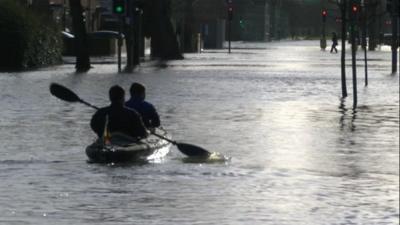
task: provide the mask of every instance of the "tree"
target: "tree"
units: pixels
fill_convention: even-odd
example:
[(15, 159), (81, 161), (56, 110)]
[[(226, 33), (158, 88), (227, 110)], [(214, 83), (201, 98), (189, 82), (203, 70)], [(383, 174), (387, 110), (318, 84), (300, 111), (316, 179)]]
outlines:
[(336, 3), (338, 6), (340, 11), (341, 17), (341, 41), (342, 45), (341, 48), (342, 48), (341, 53), (341, 78), (342, 96), (343, 98), (347, 97), (346, 73), (345, 63), (346, 49), (347, 29), (347, 12), (348, 4), (347, 0), (337, 0)]
[(194, 18), (194, 12), (193, 5), (196, 0), (171, 0), (171, 13), (174, 15), (170, 15), (177, 21), (176, 33), (179, 35), (180, 45), (181, 51), (186, 52), (195, 52), (197, 49), (193, 39), (195, 36), (193, 25), (195, 23)]
[(170, 0), (150, 0), (145, 3), (144, 9), (144, 32), (145, 36), (150, 37), (152, 41), (151, 44), (152, 56), (167, 60), (176, 59), (184, 59), (180, 51), (175, 32), (170, 19), (170, 7), (171, 5)]
[(69, 0), (70, 10), (71, 8), (72, 23), (73, 31), (75, 35), (75, 47), (76, 59), (76, 63), (75, 67), (77, 72), (85, 72), (89, 71), (91, 67), (90, 62), (88, 43), (86, 30), (84, 22), (83, 13), (83, 9), (80, 0)]

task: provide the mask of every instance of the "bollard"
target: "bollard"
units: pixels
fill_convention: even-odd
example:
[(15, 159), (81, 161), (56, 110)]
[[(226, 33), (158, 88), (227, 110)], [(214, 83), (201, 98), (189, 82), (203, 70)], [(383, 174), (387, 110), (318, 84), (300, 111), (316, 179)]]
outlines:
[(201, 35), (199, 32), (197, 35), (197, 47), (198, 53), (201, 53)]

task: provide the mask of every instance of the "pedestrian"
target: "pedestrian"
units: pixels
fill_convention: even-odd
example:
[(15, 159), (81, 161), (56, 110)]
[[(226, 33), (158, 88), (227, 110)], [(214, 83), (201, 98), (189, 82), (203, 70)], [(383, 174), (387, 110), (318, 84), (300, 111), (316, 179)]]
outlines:
[(103, 138), (103, 135), (109, 132), (112, 135), (113, 132), (117, 132), (122, 133), (130, 137), (137, 138), (143, 138), (148, 135), (144, 125), (139, 114), (135, 111), (124, 106), (125, 98), (125, 92), (120, 86), (116, 85), (111, 87), (109, 91), (109, 98), (111, 102), (109, 106), (99, 109), (92, 117), (90, 124), (93, 131), (97, 134), (99, 138)]
[(331, 54), (334, 50), (336, 54), (338, 51), (336, 47), (338, 45), (338, 41), (337, 36), (335, 32), (332, 32), (332, 44), (330, 52)]
[(135, 82), (131, 85), (130, 89), (130, 93), (131, 97), (125, 104), (127, 107), (136, 110), (141, 116), (145, 126), (148, 128), (155, 128), (160, 126), (160, 119), (156, 109), (155, 108), (152, 104), (146, 101), (145, 100), (146, 93), (146, 89), (144, 85)]

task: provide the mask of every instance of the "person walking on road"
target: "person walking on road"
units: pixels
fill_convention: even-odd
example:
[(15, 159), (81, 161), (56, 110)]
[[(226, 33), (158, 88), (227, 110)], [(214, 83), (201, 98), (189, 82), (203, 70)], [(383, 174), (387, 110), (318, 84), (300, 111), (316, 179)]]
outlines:
[(337, 36), (335, 32), (332, 32), (332, 44), (331, 48), (330, 53), (333, 53), (334, 50), (336, 54), (338, 51), (336, 47), (338, 45), (338, 41)]

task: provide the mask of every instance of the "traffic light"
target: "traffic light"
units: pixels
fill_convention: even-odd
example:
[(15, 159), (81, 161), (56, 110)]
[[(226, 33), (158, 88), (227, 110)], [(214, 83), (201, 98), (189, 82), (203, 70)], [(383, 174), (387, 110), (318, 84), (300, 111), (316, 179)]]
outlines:
[(359, 8), (357, 4), (353, 4), (351, 8), (351, 10), (353, 14), (357, 14), (359, 10)]
[(323, 11), (322, 9), (322, 13), (320, 14), (322, 14), (322, 18), (323, 22), (326, 22), (327, 12), (328, 11), (324, 9)]
[(358, 4), (354, 3), (350, 5), (350, 18), (354, 21), (356, 21), (357, 20), (360, 9), (360, 6)]
[(113, 0), (113, 12), (116, 14), (124, 14), (125, 12), (125, 0)]
[(233, 17), (233, 7), (230, 5), (228, 8), (228, 17), (229, 21), (232, 21)]
[(243, 19), (240, 19), (239, 22), (240, 27), (243, 29), (245, 28), (244, 21)]

